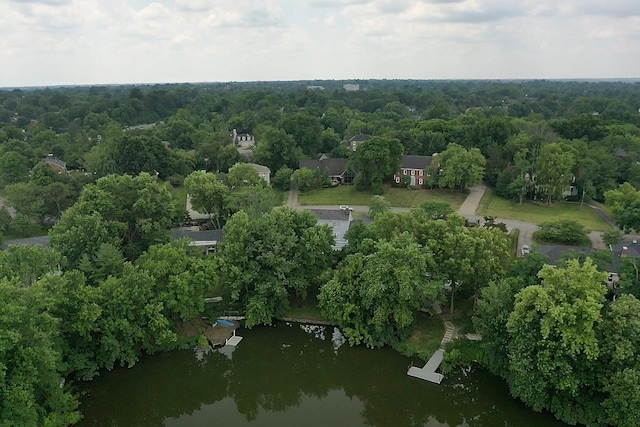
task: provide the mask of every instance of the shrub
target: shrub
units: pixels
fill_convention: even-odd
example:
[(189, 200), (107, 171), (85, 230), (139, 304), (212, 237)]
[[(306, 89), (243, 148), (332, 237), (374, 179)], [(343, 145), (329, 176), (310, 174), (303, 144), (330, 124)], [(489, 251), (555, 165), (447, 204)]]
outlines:
[(553, 222), (547, 222), (540, 224), (540, 230), (535, 233), (536, 238), (549, 242), (554, 243), (573, 245), (589, 245), (588, 231), (586, 228), (577, 222), (572, 220), (560, 220)]

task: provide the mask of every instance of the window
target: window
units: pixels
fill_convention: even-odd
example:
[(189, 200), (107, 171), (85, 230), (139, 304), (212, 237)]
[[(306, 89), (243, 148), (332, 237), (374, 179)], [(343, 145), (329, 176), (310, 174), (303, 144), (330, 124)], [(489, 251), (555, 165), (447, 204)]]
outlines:
[(421, 177), (419, 180), (419, 185), (423, 185), (423, 180)]
[(423, 176), (423, 170), (419, 170), (419, 176)]
[(415, 171), (413, 168), (411, 171), (411, 175), (414, 176), (415, 175)]
[(395, 177), (395, 182), (399, 184), (400, 182), (400, 177), (398, 176)]

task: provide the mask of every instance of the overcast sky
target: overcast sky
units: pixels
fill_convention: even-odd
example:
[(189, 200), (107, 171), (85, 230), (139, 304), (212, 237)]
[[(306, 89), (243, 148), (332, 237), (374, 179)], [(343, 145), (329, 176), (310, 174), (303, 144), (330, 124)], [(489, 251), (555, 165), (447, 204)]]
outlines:
[(132, 83), (381, 78), (393, 79), (612, 78), (640, 77), (640, 0), (156, 0), (0, 0), (0, 87), (67, 84)]

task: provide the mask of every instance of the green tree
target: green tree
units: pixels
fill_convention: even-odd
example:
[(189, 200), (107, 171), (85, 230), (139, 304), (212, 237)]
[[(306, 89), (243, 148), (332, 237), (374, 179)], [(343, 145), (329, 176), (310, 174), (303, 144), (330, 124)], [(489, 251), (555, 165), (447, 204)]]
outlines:
[(575, 245), (583, 245), (589, 243), (588, 230), (578, 222), (573, 220), (559, 220), (557, 221), (540, 223), (540, 230), (536, 231), (536, 236), (541, 239), (548, 242)]
[(305, 298), (308, 288), (317, 286), (322, 283), (330, 265), (332, 254), (333, 234), (329, 228), (316, 226), (316, 218), (310, 212), (299, 212), (285, 208), (272, 211), (254, 220), (250, 220), (248, 215), (243, 212), (236, 213), (227, 223), (224, 228), (225, 238), (220, 251), (220, 267), (224, 287), (229, 289), (233, 300), (241, 302), (246, 314), (248, 328), (260, 324), (271, 324), (274, 318), (282, 316), (288, 307), (288, 297), (290, 292)]
[(299, 191), (305, 192), (314, 187), (316, 180), (316, 173), (310, 169), (303, 167), (293, 172), (291, 176), (291, 181), (297, 185)]
[(607, 230), (601, 234), (602, 239), (604, 244), (608, 246), (614, 244), (621, 243), (623, 239), (623, 235), (622, 231), (616, 228), (612, 228)]
[(29, 160), (21, 154), (13, 151), (8, 151), (0, 156), (0, 184), (4, 185), (21, 182), (25, 182), (28, 178), (29, 172)]
[(564, 143), (550, 143), (542, 147), (536, 165), (536, 175), (535, 180), (544, 192), (546, 196), (548, 205), (552, 200), (556, 200), (562, 197), (563, 192), (567, 190), (574, 179), (574, 168), (576, 164), (576, 152), (574, 148)]
[(375, 195), (371, 197), (369, 204), (369, 216), (374, 219), (378, 215), (383, 214), (391, 209), (391, 205), (383, 196), (379, 195)]
[(396, 344), (409, 336), (412, 332), (418, 310), (430, 306), (442, 293), (441, 282), (433, 280), (433, 259), (429, 251), (421, 247), (407, 232), (387, 241), (379, 241), (375, 246), (373, 253), (365, 255), (361, 253), (350, 255), (341, 263), (331, 280), (320, 289), (319, 304), (324, 316), (337, 323), (351, 345), (364, 344), (371, 348)]
[(519, 280), (512, 278), (508, 278), (500, 281), (491, 283), (482, 290), (476, 305), (476, 314), (473, 318), (473, 324), (477, 332), (482, 335), (483, 339), (481, 343), (482, 364), (494, 374), (507, 379), (509, 371), (509, 361), (507, 354), (510, 337), (506, 327), (515, 302), (515, 295), (520, 288)]
[(218, 229), (222, 228), (223, 218), (226, 213), (226, 206), (225, 199), (229, 193), (228, 187), (221, 182), (215, 174), (200, 171), (196, 171), (185, 178), (184, 185), (190, 198), (193, 208), (208, 215), (212, 225)]
[(588, 423), (598, 419), (598, 406), (593, 387), (595, 368), (602, 349), (595, 328), (602, 319), (602, 310), (605, 300), (606, 287), (602, 284), (606, 277), (606, 273), (599, 272), (588, 258), (582, 266), (575, 260), (570, 260), (565, 268), (544, 267), (539, 274), (543, 284), (526, 287), (518, 295), (507, 325), (511, 339), (508, 352), (510, 363), (509, 383), (512, 394), (521, 399), (535, 410), (550, 410), (559, 418), (569, 423)]
[(617, 225), (623, 230), (640, 230), (640, 193), (630, 183), (625, 182), (616, 189), (609, 190), (605, 194), (606, 203), (611, 209), (616, 218)]
[(192, 149), (193, 143), (193, 138), (195, 131), (193, 125), (184, 119), (174, 118), (169, 121), (164, 131), (164, 138), (168, 141), (172, 148), (178, 148), (186, 150)]
[(154, 245), (136, 261), (137, 267), (147, 272), (154, 280), (155, 284), (154, 289), (155, 299), (161, 302), (166, 317), (173, 320), (179, 319), (188, 320), (204, 313), (204, 301), (217, 282), (217, 270), (214, 260), (203, 253), (199, 257), (194, 253), (189, 253), (186, 242), (176, 242), (163, 245)]
[(120, 176), (112, 175), (101, 178), (94, 184), (85, 186), (78, 202), (63, 214), (60, 221), (51, 231), (51, 244), (69, 257), (71, 265), (77, 265), (84, 253), (92, 257), (102, 243), (110, 243), (122, 247), (123, 252), (128, 259), (135, 259), (151, 245), (168, 241), (170, 229), (174, 215), (174, 208), (171, 195), (166, 187), (148, 174), (142, 173), (134, 177), (127, 175)]
[(39, 162), (32, 168), (29, 180), (32, 183), (39, 186), (46, 186), (54, 182), (58, 179), (58, 175), (47, 163), (43, 162)]
[(399, 170), (404, 149), (400, 141), (394, 138), (380, 137), (374, 137), (359, 145), (357, 150), (353, 153), (352, 157), (353, 167), (357, 172), (355, 183), (359, 189), (368, 189), (372, 188), (381, 190), (383, 181)]
[(438, 183), (441, 188), (458, 188), (462, 191), (471, 186), (478, 184), (482, 181), (484, 174), (486, 161), (479, 149), (473, 148), (468, 150), (458, 144), (450, 143), (446, 150), (439, 154), (437, 161), (440, 168), (438, 174)]
[(245, 163), (237, 163), (229, 170), (228, 177), (228, 182), (231, 188), (251, 186), (261, 186), (264, 182), (259, 176), (257, 171), (252, 165)]
[(173, 343), (176, 339), (175, 333), (171, 330), (169, 321), (163, 314), (163, 304), (155, 295), (155, 278), (147, 272), (136, 268), (129, 263), (125, 263), (121, 276), (111, 276), (99, 284), (100, 293), (98, 303), (101, 309), (101, 315), (96, 322), (96, 327), (100, 332), (99, 339), (99, 348), (95, 356), (99, 366), (111, 369), (117, 363), (122, 366), (132, 366), (138, 361), (142, 351), (151, 352), (160, 346)]
[(63, 384), (61, 351), (55, 343), (61, 340), (58, 320), (47, 311), (51, 299), (36, 286), (25, 287), (16, 280), (0, 279), (0, 343), (0, 369), (2, 380), (0, 391), (0, 424), (8, 426), (38, 426), (42, 425), (60, 427), (78, 422), (81, 416), (77, 410), (79, 403)]
[(300, 148), (296, 146), (295, 139), (283, 130), (272, 127), (265, 127), (260, 129), (257, 135), (257, 144), (254, 151), (254, 159), (257, 163), (269, 167), (271, 171), (276, 171), (283, 167), (296, 168), (302, 155)]
[(252, 219), (270, 211), (279, 204), (277, 198), (272, 188), (260, 185), (260, 186), (239, 187), (230, 191), (225, 200), (226, 205), (231, 214), (241, 211), (245, 211)]
[(454, 213), (453, 209), (451, 207), (447, 202), (434, 200), (424, 201), (420, 206), (420, 209), (426, 214), (428, 218), (433, 220), (440, 219), (446, 219), (447, 216)]
[(291, 182), (291, 178), (293, 173), (292, 169), (285, 167), (281, 167), (276, 173), (272, 181), (274, 186), (281, 190), (286, 191), (290, 189)]

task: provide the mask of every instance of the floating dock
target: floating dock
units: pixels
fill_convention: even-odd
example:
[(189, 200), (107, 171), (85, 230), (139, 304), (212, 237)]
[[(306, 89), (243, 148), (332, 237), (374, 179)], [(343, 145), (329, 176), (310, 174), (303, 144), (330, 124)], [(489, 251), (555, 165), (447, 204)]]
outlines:
[(407, 373), (410, 376), (435, 383), (440, 384), (444, 377), (442, 374), (435, 372), (440, 365), (443, 359), (444, 354), (444, 350), (438, 349), (424, 366), (423, 368), (414, 367), (410, 367)]

